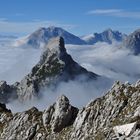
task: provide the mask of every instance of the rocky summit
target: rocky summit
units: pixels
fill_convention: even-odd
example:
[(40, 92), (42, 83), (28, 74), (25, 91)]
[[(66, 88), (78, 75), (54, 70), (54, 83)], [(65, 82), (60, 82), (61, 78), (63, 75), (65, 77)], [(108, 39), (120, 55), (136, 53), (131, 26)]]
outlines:
[(68, 82), (66, 81), (73, 80), (87, 81), (90, 80), (96, 80), (99, 76), (96, 74), (88, 71), (73, 60), (71, 56), (67, 53), (65, 46), (64, 39), (61, 37), (57, 37), (52, 39), (51, 39), (45, 48), (39, 62), (34, 66), (29, 74), (24, 77), (21, 81), (16, 83), (12, 85), (7, 85), (5, 81), (1, 82), (0, 85), (0, 102), (4, 103), (8, 102), (11, 98), (13, 99), (18, 98), (20, 101), (29, 100), (35, 97), (39, 97), (41, 95), (39, 94), (40, 90), (41, 89), (45, 87), (46, 88), (52, 86), (57, 86), (57, 84), (63, 81)]
[(6, 109), (5, 104), (0, 104), (0, 139), (3, 140), (128, 140), (132, 139), (139, 140), (140, 138), (140, 80), (135, 84), (133, 84), (116, 82), (112, 87), (105, 95), (100, 98), (94, 100), (89, 103), (83, 108), (79, 109), (71, 105), (67, 97), (63, 95), (59, 97), (57, 101), (52, 105), (43, 111), (39, 111), (38, 109), (34, 107), (26, 111), (18, 113), (13, 114), (10, 110)]
[(118, 31), (113, 31), (112, 29), (108, 29), (106, 30), (101, 33), (96, 33), (89, 35), (83, 36), (82, 38), (87, 44), (92, 45), (98, 42), (105, 42), (109, 44), (112, 44), (114, 42), (121, 42), (128, 36), (124, 34), (123, 34)]

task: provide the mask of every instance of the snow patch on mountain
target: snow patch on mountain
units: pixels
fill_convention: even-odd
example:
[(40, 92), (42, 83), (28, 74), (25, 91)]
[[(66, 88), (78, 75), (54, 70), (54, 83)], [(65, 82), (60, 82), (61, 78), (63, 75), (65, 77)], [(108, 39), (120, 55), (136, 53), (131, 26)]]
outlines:
[(112, 44), (114, 42), (122, 42), (126, 37), (126, 35), (121, 33), (118, 31), (114, 31), (110, 29), (108, 29), (106, 30), (101, 33), (96, 33), (87, 35), (82, 37), (82, 39), (86, 42), (88, 42), (86, 43), (91, 45), (94, 44), (98, 42), (105, 42), (109, 44)]

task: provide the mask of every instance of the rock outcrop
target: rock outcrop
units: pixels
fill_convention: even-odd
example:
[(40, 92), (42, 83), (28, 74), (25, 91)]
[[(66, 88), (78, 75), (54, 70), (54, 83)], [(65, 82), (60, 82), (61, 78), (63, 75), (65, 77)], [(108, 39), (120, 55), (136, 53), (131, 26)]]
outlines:
[(135, 84), (131, 84), (127, 83), (123, 84), (117, 81), (108, 92), (104, 96), (94, 100), (87, 104), (84, 108), (79, 110), (75, 107), (70, 104), (68, 98), (63, 95), (60, 97), (58, 99), (54, 104), (43, 111), (40, 111), (34, 107), (29, 110), (19, 113), (12, 114), (11, 111), (7, 110), (4, 105), (0, 105), (0, 139), (3, 140), (51, 140), (55, 139), (60, 140), (109, 140), (128, 139), (126, 140), (133, 139), (140, 139), (140, 117), (139, 113), (140, 103), (140, 80)]
[(68, 126), (72, 125), (78, 113), (78, 109), (70, 105), (69, 102), (68, 98), (64, 96), (61, 96), (56, 103), (51, 106), (43, 112), (43, 122), (45, 127), (46, 125), (46, 128), (50, 128), (52, 132), (59, 132), (64, 128)]

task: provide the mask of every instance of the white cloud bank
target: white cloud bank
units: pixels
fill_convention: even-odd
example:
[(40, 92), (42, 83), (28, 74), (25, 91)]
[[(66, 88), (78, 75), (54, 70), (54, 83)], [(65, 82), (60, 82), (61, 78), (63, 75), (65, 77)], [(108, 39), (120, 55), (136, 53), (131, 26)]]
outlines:
[[(100, 96), (108, 89), (109, 89), (114, 80), (126, 81), (133, 82), (140, 78), (140, 56), (131, 55), (129, 51), (127, 50), (118, 49), (118, 44), (109, 45), (105, 43), (98, 43), (94, 45), (66, 45), (68, 53), (72, 55), (73, 59), (86, 68), (90, 71), (107, 77), (112, 80), (106, 80), (99, 79), (98, 81), (86, 83), (81, 83), (78, 81), (71, 81), (67, 83), (63, 82), (58, 86), (56, 90), (48, 89), (47, 88), (42, 91), (43, 97), (41, 100), (34, 100), (29, 102), (25, 102), (22, 104), (17, 101), (7, 106), (15, 112), (24, 110), (30, 107), (35, 106), (42, 110), (55, 101), (57, 97), (63, 94), (67, 96), (70, 100), (73, 105), (80, 107), (88, 103), (92, 99), (94, 99)], [(30, 72), (31, 68), (36, 64), (39, 59), (42, 50), (29, 48), (28, 49), (18, 48), (14, 48), (7, 44), (1, 43), (0, 50), (0, 80), (6, 80), (10, 83), (14, 83), (16, 81), (20, 81), (23, 77), (25, 75)]]
[(84, 46), (67, 45), (67, 49), (70, 54), (72, 54), (73, 58), (83, 66), (87, 68), (87, 69), (100, 75), (102, 75), (115, 80), (134, 82), (140, 78), (140, 56), (135, 56), (130, 53), (129, 50), (123, 49), (119, 49), (119, 45), (121, 44), (117, 44), (109, 45), (105, 43), (98, 43), (94, 45)]

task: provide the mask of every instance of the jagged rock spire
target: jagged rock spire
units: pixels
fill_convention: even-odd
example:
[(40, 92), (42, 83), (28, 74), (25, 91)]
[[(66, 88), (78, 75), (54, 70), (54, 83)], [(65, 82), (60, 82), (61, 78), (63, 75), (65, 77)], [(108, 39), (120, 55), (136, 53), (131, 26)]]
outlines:
[[(53, 85), (55, 87), (61, 82), (78, 79), (79, 81), (79, 79), (85, 82), (89, 80), (95, 80), (99, 77), (96, 74), (88, 71), (73, 60), (71, 56), (66, 51), (64, 39), (60, 36), (50, 40), (48, 44), (47, 44), (41, 57), (39, 62), (34, 66), (29, 74), (23, 78), (20, 82), (15, 84), (11, 86), (8, 85), (10, 89), (14, 89), (14, 93), (18, 96), (15, 96), (21, 101), (34, 99), (34, 97), (40, 98), (38, 97), (42, 96), (40, 94), (40, 90), (43, 88), (48, 88)], [(3, 94), (0, 94), (1, 95), (3, 96)]]

